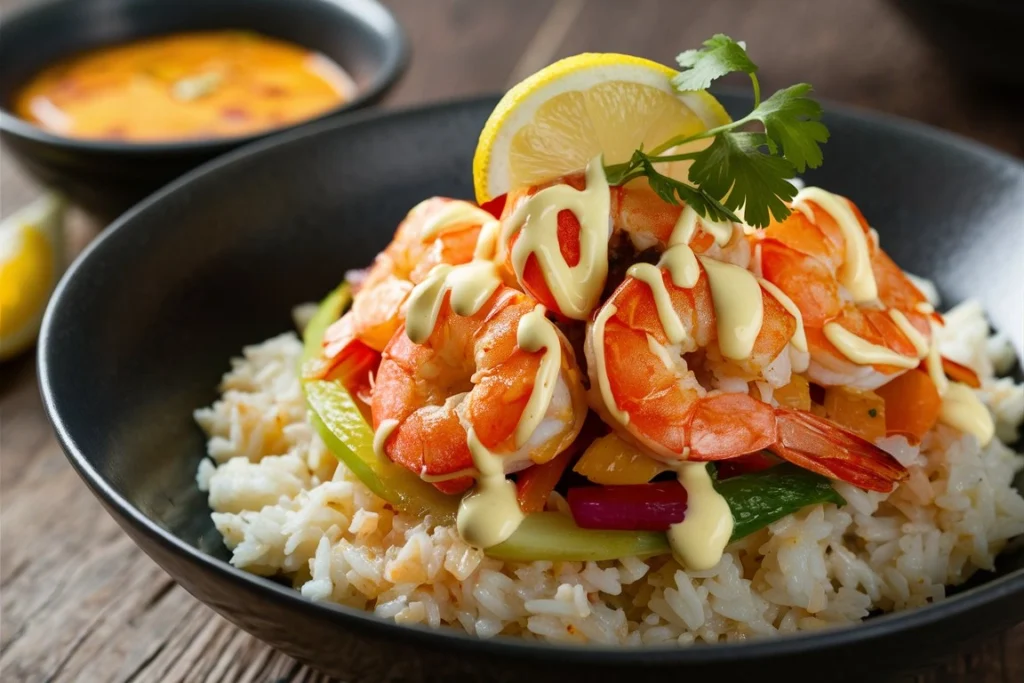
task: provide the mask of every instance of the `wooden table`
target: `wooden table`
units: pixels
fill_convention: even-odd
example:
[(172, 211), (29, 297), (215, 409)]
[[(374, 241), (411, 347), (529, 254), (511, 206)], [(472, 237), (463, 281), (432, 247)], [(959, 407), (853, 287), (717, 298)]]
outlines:
[[(712, 1), (530, 0), (387, 0), (411, 35), (414, 56), (410, 69), (382, 106), (391, 107), (503, 89), (557, 58), (587, 50), (628, 52), (671, 64), (675, 54), (720, 31), (746, 40), (761, 70), (764, 91), (804, 80), (813, 83), (820, 97), (910, 117), (964, 134), (1024, 157), (1019, 114), (1022, 94), (978, 92), (954, 79), (910, 25), (883, 0), (716, 0)], [(323, 678), (240, 631), (177, 586), (125, 536), (68, 466), (40, 406), (33, 360), (28, 356), (0, 367), (0, 681), (311, 681)], [(958, 653), (926, 671), (901, 675), (894, 680), (1024, 682), (1024, 625)], [(39, 191), (5, 156), (0, 159), (0, 212), (6, 216)], [(73, 253), (98, 229), (78, 214), (71, 215), (68, 230)]]

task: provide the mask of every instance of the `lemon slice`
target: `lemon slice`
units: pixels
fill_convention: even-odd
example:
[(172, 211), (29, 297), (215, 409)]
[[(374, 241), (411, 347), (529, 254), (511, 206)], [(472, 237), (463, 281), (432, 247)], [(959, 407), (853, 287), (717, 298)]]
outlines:
[(19, 210), (0, 223), (0, 360), (7, 360), (29, 347), (35, 340), (48, 299), (55, 286), (63, 265), (63, 221), (66, 203), (62, 196), (55, 193), (47, 193), (37, 200)]
[(648, 150), (676, 135), (695, 133), (729, 122), (729, 116), (715, 98), (705, 92), (675, 93), (669, 82), (675, 71), (663, 65), (638, 57), (612, 53), (585, 53), (560, 60), (525, 79), (506, 93), (487, 121), (480, 136), (473, 163), (474, 185), (478, 203), (485, 203), (514, 188), (532, 185), (584, 169), (589, 160), (602, 153), (606, 164), (625, 162), (642, 143)]

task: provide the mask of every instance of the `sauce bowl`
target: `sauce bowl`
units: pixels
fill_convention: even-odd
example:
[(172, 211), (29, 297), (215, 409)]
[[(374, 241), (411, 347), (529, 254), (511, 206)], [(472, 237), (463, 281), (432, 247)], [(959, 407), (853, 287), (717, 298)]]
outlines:
[[(507, 637), (480, 640), (449, 630), (401, 626), (360, 610), (309, 600), (286, 585), (233, 568), (194, 477), (207, 443), (191, 412), (216, 400), (219, 380), (241, 348), (294, 328), (292, 307), (320, 299), (338, 284), (347, 269), (362, 267), (390, 241), (395, 227), (410, 208), (430, 195), (472, 198), (471, 162), (477, 137), (498, 98), (487, 98), (386, 113), (364, 112), (256, 143), (199, 168), (133, 208), (95, 241), (64, 276), (48, 307), (39, 342), (39, 378), (45, 409), (74, 468), (134, 541), (186, 589), (230, 621), (295, 658), (352, 683), (389, 680), (518, 682), (715, 680), (862, 681), (918, 665), (1024, 619), (1024, 538), (1010, 544), (991, 571), (979, 574), (943, 601), (908, 611), (870, 618), (861, 624), (767, 639), (693, 646), (624, 648), (555, 646)], [(828, 106), (824, 120), (832, 133), (823, 167), (805, 175), (806, 181), (853, 198), (879, 231), (888, 253), (904, 268), (935, 281), (945, 306), (976, 297), (996, 328), (1007, 334), (1018, 357), (1024, 356), (1023, 286), (1024, 165), (1006, 155), (924, 126)], [(732, 114), (749, 110), (750, 99), (724, 95), (719, 98)]]
[[(31, 4), (5, 18), (0, 46), (0, 138), (21, 164), (42, 183), (63, 191), (73, 201), (103, 220), (109, 220), (164, 184), (205, 161), (248, 142), (370, 104), (378, 100), (404, 71), (408, 57), (407, 37), (391, 13), (373, 0), (120, 0), (55, 0)], [(356, 95), (313, 119), (248, 135), (150, 143), (84, 140), (53, 134), (16, 116), (11, 109), (17, 90), (39, 70), (64, 57), (92, 49), (167, 34), (216, 29), (244, 29), (285, 40), (324, 55), (342, 67), (356, 84)]]

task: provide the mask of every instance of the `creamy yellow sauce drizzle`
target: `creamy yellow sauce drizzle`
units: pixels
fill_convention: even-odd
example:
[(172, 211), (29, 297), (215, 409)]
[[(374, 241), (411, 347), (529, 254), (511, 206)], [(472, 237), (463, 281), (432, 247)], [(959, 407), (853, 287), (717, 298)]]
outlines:
[(457, 512), (456, 527), (460, 536), (470, 545), (485, 549), (507, 540), (523, 521), (524, 515), (518, 504), (514, 482), (506, 479), (502, 459), (488, 450), (478, 439), (471, 427), (467, 432), (467, 442), (474, 462), (479, 473), (474, 489), (462, 498)]
[(914, 327), (902, 312), (896, 309), (889, 309), (889, 316), (914, 347), (919, 359), (925, 358), (928, 354), (930, 349), (928, 340)]
[(430, 483), (438, 483), (452, 480), (464, 477), (477, 477), (478, 471), (475, 467), (467, 468), (446, 474), (436, 475), (427, 474), (425, 466), (421, 469), (420, 478), (424, 481)]
[(670, 274), (670, 278), (675, 286), (687, 289), (692, 288), (700, 278), (700, 270), (696, 255), (687, 244), (678, 244), (670, 247), (662, 256), (658, 265), (667, 269)]
[(418, 344), (424, 343), (433, 331), (446, 293), (451, 292), (450, 302), (453, 312), (461, 316), (473, 316), (490, 298), (501, 284), (495, 264), (489, 261), (479, 260), (457, 266), (442, 264), (434, 267), (424, 281), (415, 286), (409, 296), (406, 323), (406, 332), (410, 340)]
[(623, 425), (629, 425), (629, 415), (619, 409), (611, 391), (607, 370), (604, 339), (607, 320), (616, 313), (617, 309), (614, 304), (607, 303), (600, 310), (594, 321), (593, 330), (593, 351), (597, 365), (598, 385), (605, 406), (614, 418)]
[(544, 350), (533, 388), (515, 431), (515, 444), (517, 449), (527, 442), (541, 422), (547, 412), (553, 397), (561, 363), (561, 346), (556, 328), (545, 316), (545, 308), (538, 304), (532, 311), (521, 318), (517, 330), (517, 344), (524, 351), (531, 353)]
[(806, 202), (812, 202), (831, 215), (842, 232), (845, 244), (845, 252), (844, 261), (838, 272), (838, 279), (858, 303), (876, 300), (878, 296), (877, 285), (872, 270), (867, 238), (858, 219), (846, 202), (835, 195), (817, 187), (808, 187), (799, 191), (793, 201), (793, 208), (802, 212), (813, 222), (813, 212)]
[[(586, 187), (582, 192), (566, 184), (545, 188), (525, 201), (504, 221), (501, 238), (501, 244), (508, 244), (517, 231), (521, 234), (512, 249), (511, 258), (514, 272), (521, 283), (528, 256), (534, 255), (560, 311), (569, 318), (585, 320), (597, 305), (607, 277), (610, 204), (609, 188), (600, 157), (596, 157), (588, 166), (586, 172)], [(558, 240), (558, 212), (570, 209), (576, 216), (580, 225), (580, 259), (576, 266), (570, 267), (562, 257)]]
[(373, 444), (373, 450), (378, 458), (386, 460), (385, 444), (390, 436), (399, 424), (399, 421), (394, 419), (385, 419), (380, 424), (374, 433)]
[(908, 369), (916, 367), (919, 363), (918, 359), (904, 356), (885, 347), (871, 343), (847, 330), (839, 324), (834, 322), (824, 324), (823, 331), (825, 336), (843, 355), (856, 364), (863, 365), (883, 364)]
[(684, 521), (670, 526), (667, 535), (671, 549), (678, 559), (686, 568), (697, 571), (704, 571), (712, 568), (719, 562), (733, 532), (734, 520), (730, 509), (723, 496), (715, 490), (705, 462), (680, 462), (675, 466), (679, 481), (686, 491), (687, 501)]
[(712, 236), (716, 243), (721, 247), (726, 246), (731, 240), (734, 233), (734, 225), (730, 222), (716, 222), (703, 218), (691, 207), (687, 205), (680, 214), (669, 241), (669, 246), (680, 244), (689, 244), (699, 225)]
[(801, 313), (795, 304), (784, 292), (771, 282), (760, 278), (758, 281), (763, 288), (774, 296), (777, 301), (795, 318), (796, 324), (796, 328), (790, 342), (800, 351), (807, 352), (808, 350), (806, 336)]
[(748, 271), (737, 266), (702, 257), (698, 257), (708, 277), (716, 319), (719, 347), (724, 357), (740, 361), (749, 357), (763, 322), (763, 303), (761, 287), (754, 276)]
[(671, 344), (680, 344), (686, 337), (686, 331), (679, 317), (674, 310), (669, 293), (665, 284), (661, 269), (656, 266), (641, 262), (630, 267), (627, 272), (628, 276), (645, 283), (651, 290), (659, 318), (667, 338)]
[(982, 446), (988, 445), (994, 434), (994, 425), (991, 415), (986, 407), (977, 396), (972, 388), (959, 382), (950, 382), (945, 374), (937, 342), (938, 322), (930, 321), (932, 337), (925, 362), (926, 368), (942, 400), (940, 410), (939, 421), (964, 433), (973, 434)]
[(994, 436), (994, 425), (991, 414), (972, 389), (968, 386), (959, 382), (950, 382), (942, 396), (942, 401), (939, 420), (943, 423), (965, 433), (974, 435), (982, 446), (987, 445)]
[(462, 226), (474, 224), (484, 224), (494, 220), (493, 216), (486, 211), (468, 202), (457, 200), (453, 200), (448, 202), (433, 216), (422, 225), (420, 235), (422, 241), (430, 241), (442, 234), (449, 229), (455, 226)]
[(474, 260), (493, 260), (497, 252), (497, 243), (500, 232), (500, 221), (492, 219), (483, 224), (474, 249)]

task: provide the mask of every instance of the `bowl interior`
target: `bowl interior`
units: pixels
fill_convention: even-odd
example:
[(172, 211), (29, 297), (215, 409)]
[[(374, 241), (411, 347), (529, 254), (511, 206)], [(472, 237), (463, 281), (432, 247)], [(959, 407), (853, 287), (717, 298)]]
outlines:
[(381, 88), (404, 57), (404, 39), (392, 16), (373, 0), (223, 0), (168, 2), (161, 0), (54, 0), (42, 6), (4, 21), (4, 38), (0, 44), (0, 106), (12, 117), (8, 109), (19, 88), (38, 71), (61, 58), (102, 46), (173, 33), (198, 30), (245, 29), (292, 42), (322, 53), (344, 68), (356, 83), (359, 96)]
[[(41, 380), (51, 414), (78, 468), (102, 481), (159, 527), (195, 549), (224, 558), (226, 554), (195, 481), (196, 466), (204, 455), (204, 438), (191, 413), (216, 399), (218, 381), (242, 347), (293, 329), (291, 308), (318, 299), (341, 280), (346, 269), (364, 266), (388, 242), (397, 223), (414, 204), (434, 193), (471, 199), (471, 159), (478, 132), (496, 101), (489, 99), (373, 118), (362, 116), (349, 125), (330, 121), (290, 135), (286, 143), (269, 141), (228, 156), (178, 182), (118, 221), (71, 270), (51, 304), (40, 342)], [(1020, 303), (1024, 254), (1022, 167), (1014, 161), (945, 136), (898, 124), (834, 113), (826, 117), (832, 133), (824, 167), (805, 180), (851, 197), (881, 234), (882, 244), (901, 266), (936, 281), (947, 305), (976, 296), (1022, 355), (1024, 316)], [(1000, 558), (997, 575), (1024, 574), (1024, 553), (1019, 546)], [(731, 110), (748, 106), (743, 100), (722, 97)]]

